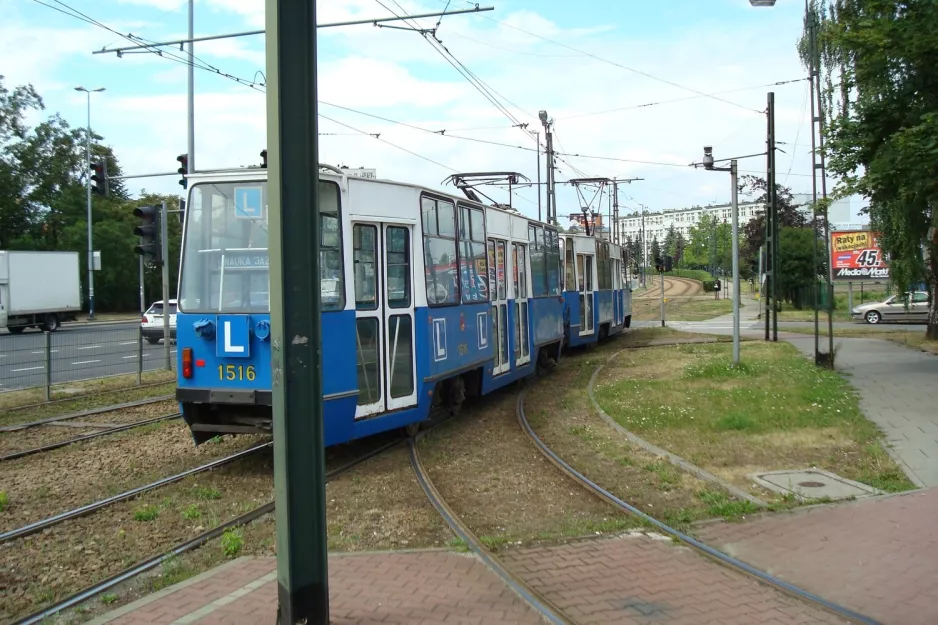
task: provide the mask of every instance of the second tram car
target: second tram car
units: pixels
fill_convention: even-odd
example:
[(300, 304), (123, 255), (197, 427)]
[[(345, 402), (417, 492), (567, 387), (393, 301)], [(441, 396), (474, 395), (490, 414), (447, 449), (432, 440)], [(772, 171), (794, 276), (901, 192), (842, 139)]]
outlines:
[[(467, 396), (485, 394), (532, 373), (539, 364), (558, 359), (565, 344), (581, 344), (629, 326), (631, 307), (618, 246), (589, 237), (562, 235), (557, 228), (511, 211), (401, 182), (349, 177), (333, 166), (321, 165), (319, 174), (320, 272), (325, 442), (327, 446), (402, 427), (413, 430), (437, 409), (456, 410)], [(266, 168), (190, 175), (180, 270), (177, 323), (178, 403), (197, 445), (220, 433), (269, 432), (272, 422), (267, 186)]]

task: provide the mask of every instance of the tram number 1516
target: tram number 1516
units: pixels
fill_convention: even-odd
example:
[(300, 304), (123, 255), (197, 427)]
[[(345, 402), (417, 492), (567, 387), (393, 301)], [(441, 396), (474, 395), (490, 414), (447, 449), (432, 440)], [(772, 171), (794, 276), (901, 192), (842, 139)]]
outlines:
[(220, 380), (235, 381), (254, 381), (256, 377), (255, 369), (253, 365), (243, 366), (245, 365), (237, 365), (228, 364), (228, 365), (218, 365), (218, 374)]

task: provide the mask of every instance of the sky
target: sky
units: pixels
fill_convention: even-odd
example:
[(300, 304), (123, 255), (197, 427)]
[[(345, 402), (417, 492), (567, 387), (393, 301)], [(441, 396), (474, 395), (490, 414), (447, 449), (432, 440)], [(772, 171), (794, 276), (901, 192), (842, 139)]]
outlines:
[[(459, 193), (443, 181), (454, 172), (515, 171), (538, 181), (536, 131), (545, 142), (538, 112), (544, 109), (553, 120), (554, 149), (565, 154), (557, 160), (557, 200), (561, 216), (608, 200), (559, 182), (578, 177), (642, 178), (619, 186), (620, 211), (672, 209), (730, 201), (730, 174), (692, 168), (710, 144), (717, 159), (759, 154), (765, 150), (767, 92), (775, 92), (778, 181), (796, 193), (811, 193), (810, 125), (807, 74), (795, 52), (804, 14), (801, 0), (779, 0), (775, 8), (753, 8), (747, 0), (579, 0), (494, 0), (478, 4), (494, 11), (417, 20), (420, 28), (432, 28), (451, 56), (446, 58), (418, 31), (362, 25), (318, 29), (320, 162), (377, 169), (377, 176)], [(95, 50), (133, 45), (128, 35), (154, 42), (186, 37), (188, 0), (0, 0), (0, 72), (7, 87), (31, 82), (46, 102), (46, 111), (32, 117), (32, 124), (57, 111), (74, 127), (87, 124), (86, 95), (73, 87), (106, 88), (91, 96), (91, 126), (117, 154), (126, 175), (175, 172), (177, 155), (187, 152), (187, 55), (176, 46), (163, 53), (91, 54)], [(195, 44), (195, 168), (201, 170), (258, 164), (266, 144), (265, 37), (256, 35)], [(316, 0), (319, 24), (362, 19), (470, 8), (475, 4), (460, 0)], [(194, 0), (194, 35), (202, 36), (264, 29), (265, 0)], [(178, 175), (127, 180), (131, 192), (182, 193)], [(538, 216), (538, 189), (534, 186), (515, 190), (510, 202), (525, 215)], [(766, 175), (764, 155), (739, 160), (740, 174)], [(487, 95), (457, 70), (464, 67), (484, 85)], [(507, 189), (485, 189), (497, 201), (508, 202)], [(853, 221), (862, 201), (854, 199), (851, 208)], [(77, 11), (98, 24), (75, 17)], [(540, 155), (542, 181), (546, 158)]]

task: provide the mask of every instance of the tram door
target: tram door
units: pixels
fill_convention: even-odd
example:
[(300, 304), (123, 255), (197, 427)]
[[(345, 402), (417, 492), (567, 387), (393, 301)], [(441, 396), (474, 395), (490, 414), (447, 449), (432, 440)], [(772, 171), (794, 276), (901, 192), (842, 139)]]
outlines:
[(513, 283), (515, 300), (514, 309), (514, 353), (516, 366), (521, 366), (530, 362), (529, 315), (527, 268), (527, 245), (520, 243), (512, 243), (512, 251)]
[(371, 223), (355, 223), (353, 227), (353, 268), (355, 289), (357, 374), (359, 391), (356, 418), (364, 417), (417, 404), (415, 380), (414, 341), (414, 312), (412, 268), (412, 232), (409, 226)]
[(579, 335), (588, 335), (594, 332), (593, 310), (594, 305), (593, 265), (594, 259), (592, 255), (584, 254), (577, 254), (577, 267), (581, 321)]
[(622, 277), (620, 268), (621, 260), (618, 258), (610, 258), (610, 269), (612, 273), (612, 284), (613, 292), (614, 314), (613, 325), (618, 326), (622, 324), (624, 320), (622, 293)]
[(507, 314), (508, 310), (507, 277), (507, 242), (488, 238), (487, 245), (490, 267), (494, 267), (494, 278), (490, 285), (492, 296), (493, 335), (496, 339), (495, 351), (493, 361), (493, 375), (498, 375), (509, 370), (510, 366), (508, 341)]

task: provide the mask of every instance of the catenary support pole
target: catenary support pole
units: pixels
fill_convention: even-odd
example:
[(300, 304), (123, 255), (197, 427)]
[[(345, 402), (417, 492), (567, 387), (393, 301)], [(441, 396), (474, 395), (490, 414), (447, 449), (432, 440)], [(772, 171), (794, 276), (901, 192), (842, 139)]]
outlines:
[(540, 133), (539, 130), (536, 134), (537, 164), (537, 179), (538, 187), (537, 185), (538, 195), (538, 220), (543, 222), (542, 215), (542, 201), (541, 166)]
[(322, 420), (320, 249), (321, 230), (318, 193), (316, 3), (305, 0), (266, 0), (268, 183), (273, 420), (279, 619), (281, 625), (301, 623), (323, 625), (329, 622), (328, 573), (325, 496), (324, 434)]
[(191, 41), (194, 36), (194, 0), (189, 0), (188, 7), (188, 36), (190, 40), (187, 45), (189, 57), (187, 83), (187, 106), (188, 110), (187, 119), (187, 173), (191, 174), (195, 172), (194, 143), (195, 145), (194, 132), (194, 65), (195, 61), (194, 52), (194, 43)]
[(659, 271), (660, 287), (660, 296), (661, 318), (661, 327), (666, 327), (665, 310), (665, 292), (663, 275), (663, 271)]
[(165, 367), (168, 371), (172, 369), (171, 356), (171, 339), (170, 320), (171, 310), (169, 300), (170, 287), (169, 276), (169, 266), (170, 262), (169, 253), (168, 222), (167, 206), (165, 200), (161, 204), (160, 222), (161, 234), (162, 266), (163, 327)]
[(87, 181), (86, 185), (87, 205), (87, 247), (89, 319), (94, 319), (94, 269), (93, 265), (92, 216), (91, 167), (90, 147), (91, 141), (91, 109), (90, 102), (91, 92), (86, 90), (87, 102), (87, 120), (86, 143), (86, 169)]
[(778, 342), (778, 311), (780, 307), (778, 300), (778, 278), (781, 272), (779, 236), (780, 228), (777, 195), (776, 133), (775, 128), (775, 92), (768, 92), (767, 108), (769, 128), (769, 136), (768, 155), (770, 166), (770, 174), (767, 187), (771, 213), (771, 228), (772, 232), (771, 241), (771, 288), (772, 342)]
[(737, 162), (734, 158), (731, 162), (731, 187), (732, 209), (732, 241), (733, 303), (733, 359), (734, 365), (738, 365), (740, 360), (740, 283), (739, 266), (738, 192), (737, 183), (738, 175)]

